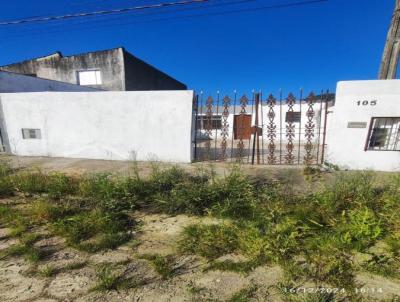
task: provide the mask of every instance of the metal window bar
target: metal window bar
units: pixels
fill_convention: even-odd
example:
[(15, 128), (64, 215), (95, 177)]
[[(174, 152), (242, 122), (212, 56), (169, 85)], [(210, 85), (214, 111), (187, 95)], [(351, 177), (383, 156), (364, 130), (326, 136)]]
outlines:
[(399, 134), (400, 126), (400, 117), (374, 117), (371, 119), (370, 130), (369, 128), (368, 138), (365, 150), (368, 151), (400, 151), (400, 147), (397, 147), (400, 137), (400, 132)]

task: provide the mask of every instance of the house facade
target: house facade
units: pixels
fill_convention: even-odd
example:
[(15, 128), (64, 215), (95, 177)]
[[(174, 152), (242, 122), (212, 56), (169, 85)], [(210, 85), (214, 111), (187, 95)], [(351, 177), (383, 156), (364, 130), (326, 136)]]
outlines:
[(347, 81), (338, 83), (336, 93), (336, 103), (328, 119), (327, 148), (327, 160), (343, 169), (356, 170), (363, 170), (400, 171), (400, 80), (374, 80), (372, 81)]
[(0, 66), (0, 70), (46, 79), (84, 86), (113, 91), (137, 91), (160, 90), (186, 90), (186, 85), (132, 55), (123, 48), (116, 48), (114, 49), (92, 52), (64, 57), (60, 51), (50, 55), (4, 66)]

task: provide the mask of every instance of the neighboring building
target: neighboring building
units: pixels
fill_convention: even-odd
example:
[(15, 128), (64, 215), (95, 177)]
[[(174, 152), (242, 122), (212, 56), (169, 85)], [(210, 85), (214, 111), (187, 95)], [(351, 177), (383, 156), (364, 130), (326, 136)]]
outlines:
[(336, 93), (336, 102), (333, 108), (333, 113), (328, 116), (327, 146), (328, 152), (326, 160), (337, 165), (342, 169), (359, 170), (368, 169), (386, 171), (400, 171), (400, 80), (378, 80), (374, 81), (347, 81), (338, 83)]
[(150, 65), (135, 57), (123, 48), (113, 49), (69, 56), (64, 56), (59, 52), (46, 56), (4, 66), (0, 66), (0, 70), (68, 83), (114, 91), (178, 90), (186, 90), (186, 85), (178, 81)]
[(10, 93), (33, 92), (58, 91), (59, 92), (70, 92), (101, 91), (101, 90), (89, 87), (81, 86), (62, 82), (44, 79), (37, 78), (30, 76), (23, 75), (9, 72), (0, 71), (0, 93)]

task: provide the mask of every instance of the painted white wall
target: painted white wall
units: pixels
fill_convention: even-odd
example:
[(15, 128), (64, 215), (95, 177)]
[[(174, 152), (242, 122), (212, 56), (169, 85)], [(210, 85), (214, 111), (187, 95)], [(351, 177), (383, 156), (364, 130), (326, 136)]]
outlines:
[[(385, 171), (400, 171), (400, 151), (364, 151), (365, 146), (372, 117), (400, 117), (400, 80), (377, 80), (375, 81), (353, 81), (339, 82), (337, 86), (336, 97), (336, 102), (328, 119), (327, 147), (328, 151), (326, 160), (339, 166), (344, 169), (349, 169), (358, 170), (365, 169)], [(368, 124), (365, 128), (348, 128), (348, 122), (364, 122)], [(359, 101), (368, 101), (367, 105), (358, 104)], [(377, 100), (376, 105), (371, 105), (372, 100)]]
[(0, 71), (0, 93), (9, 93), (32, 92), (55, 91), (75, 92), (73, 91), (102, 91), (100, 90), (88, 87), (84, 87), (77, 85), (56, 81), (33, 77), (10, 72)]
[[(34, 93), (0, 94), (0, 98), (3, 114), (3, 129), (7, 134), (11, 152), (16, 155), (103, 159), (114, 160), (130, 160), (135, 152), (137, 160), (156, 160), (172, 162), (190, 162), (192, 158), (191, 151), (192, 127), (192, 111), (193, 91), (158, 91), (110, 92), (44, 92)], [(41, 130), (42, 139), (23, 139), (21, 128), (33, 128)]]

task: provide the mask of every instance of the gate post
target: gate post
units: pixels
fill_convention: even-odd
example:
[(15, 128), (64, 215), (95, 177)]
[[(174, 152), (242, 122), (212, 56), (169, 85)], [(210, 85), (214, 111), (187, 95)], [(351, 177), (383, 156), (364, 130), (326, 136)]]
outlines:
[(327, 90), (325, 105), (325, 114), (324, 112), (325, 117), (324, 121), (323, 138), (321, 154), (321, 164), (325, 163), (324, 162), (325, 153), (326, 141), (327, 120), (328, 114), (328, 110), (329, 94), (329, 90)]
[[(257, 165), (258, 164), (260, 164), (260, 160), (259, 143), (259, 128), (258, 121), (259, 123), (258, 117), (259, 105), (260, 99), (260, 95), (261, 94), (257, 93), (255, 95), (255, 113), (256, 111), (255, 120), (255, 125), (253, 128), (253, 136), (254, 134), (253, 141), (252, 160), (252, 165), (254, 165), (255, 157), (255, 153), (257, 147)], [(257, 146), (256, 145), (257, 142)]]

